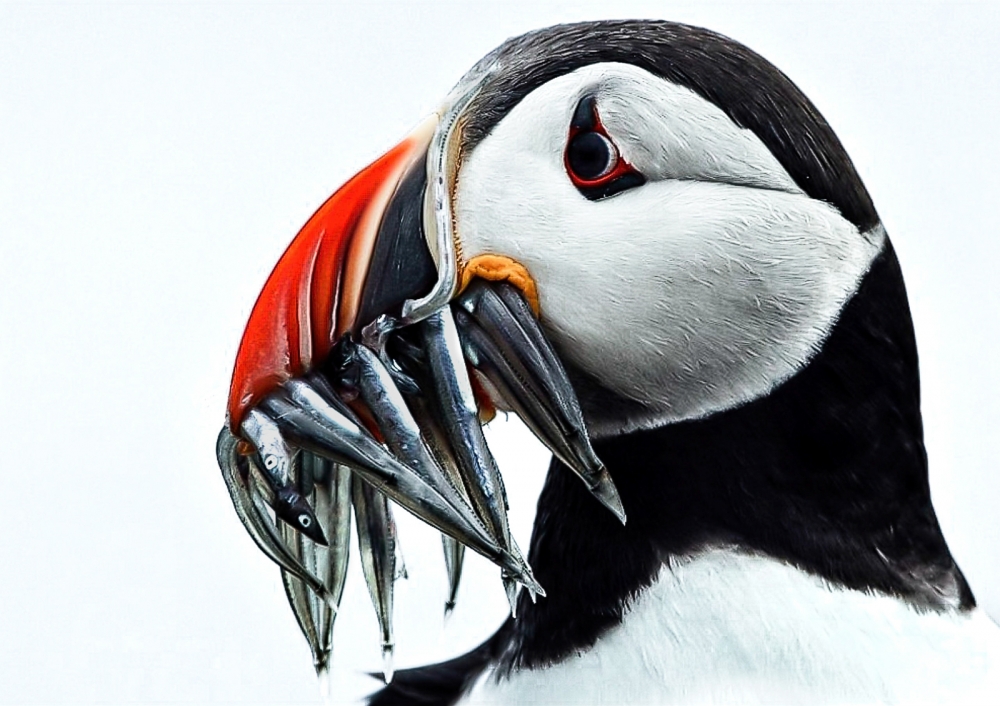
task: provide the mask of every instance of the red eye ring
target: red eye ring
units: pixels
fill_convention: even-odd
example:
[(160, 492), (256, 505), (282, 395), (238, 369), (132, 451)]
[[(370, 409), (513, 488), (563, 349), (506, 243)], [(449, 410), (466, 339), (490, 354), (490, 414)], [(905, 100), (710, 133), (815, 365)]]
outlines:
[(616, 145), (603, 126), (596, 108), (596, 101), (591, 97), (586, 97), (580, 102), (570, 128), (564, 153), (564, 163), (567, 174), (573, 184), (583, 195), (592, 200), (606, 197), (626, 188), (643, 183), (645, 179), (622, 157)]

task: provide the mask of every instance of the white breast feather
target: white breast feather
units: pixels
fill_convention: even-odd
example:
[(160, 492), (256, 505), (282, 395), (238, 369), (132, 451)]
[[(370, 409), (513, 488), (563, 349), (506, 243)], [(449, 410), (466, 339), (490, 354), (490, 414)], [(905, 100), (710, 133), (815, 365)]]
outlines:
[(980, 609), (967, 614), (919, 612), (895, 598), (837, 588), (781, 562), (719, 548), (664, 569), (656, 583), (641, 594), (623, 622), (600, 639), (593, 649), (547, 669), (517, 672), (498, 683), (492, 674), (483, 675), (465, 703), (497, 704), (994, 704), (1000, 691), (1000, 631)]

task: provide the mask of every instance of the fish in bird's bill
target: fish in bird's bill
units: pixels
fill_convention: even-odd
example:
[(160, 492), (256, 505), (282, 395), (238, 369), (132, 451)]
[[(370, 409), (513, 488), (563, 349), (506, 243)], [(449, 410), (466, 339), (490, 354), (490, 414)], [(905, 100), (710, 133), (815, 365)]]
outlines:
[(333, 628), (348, 565), (352, 507), (363, 569), (380, 626), (385, 678), (391, 680), (393, 584), (396, 577), (394, 505), (441, 531), (450, 587), (446, 611), (454, 608), (466, 547), (496, 564), (513, 613), (521, 587), (533, 598), (546, 595), (508, 529), (508, 502), (501, 473), (482, 431), (498, 410), (515, 412), (556, 457), (569, 466), (599, 502), (624, 524), (627, 517), (609, 473), (592, 448), (576, 393), (538, 318), (543, 316), (534, 279), (525, 267), (510, 257), (487, 255), (464, 261), (453, 232), (452, 199), (464, 113), (492, 68), (484, 65), (468, 75), (439, 109), (396, 146), (339, 188), (304, 225), (272, 270), (251, 313), (236, 359), (225, 425), (218, 436), (217, 458), (238, 515), (258, 547), (280, 567), (289, 602), (311, 649), (318, 673), (329, 670)]

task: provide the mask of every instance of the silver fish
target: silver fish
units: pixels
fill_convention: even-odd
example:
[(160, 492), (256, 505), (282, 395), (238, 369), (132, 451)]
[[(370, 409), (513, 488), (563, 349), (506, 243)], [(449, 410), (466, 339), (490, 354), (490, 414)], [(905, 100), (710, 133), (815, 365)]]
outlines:
[(313, 654), (314, 666), (321, 681), (326, 681), (330, 666), (333, 624), (345, 584), (350, 549), (351, 479), (349, 470), (307, 452), (303, 452), (297, 465), (299, 487), (304, 490), (312, 486), (310, 496), (329, 542), (329, 546), (318, 545), (288, 527), (284, 527), (283, 537), (292, 552), (304, 566), (322, 580), (330, 596), (330, 601), (323, 601), (295, 576), (283, 570), (282, 578), (291, 607)]
[(269, 491), (268, 501), (279, 518), (322, 545), (326, 540), (312, 509), (291, 480), (293, 452), (284, 439), (276, 422), (260, 410), (254, 409), (249, 412), (240, 427), (241, 432), (255, 447), (262, 474)]
[(231, 434), (227, 426), (219, 434), (217, 445), (217, 456), (225, 483), (238, 516), (250, 536), (263, 553), (282, 568), (301, 580), (323, 600), (329, 602), (331, 597), (323, 582), (305, 567), (289, 550), (281, 537), (278, 529), (262, 501), (253, 476), (260, 473), (251, 460), (240, 457), (237, 447), (239, 440)]
[(504, 283), (473, 282), (454, 302), (455, 318), (466, 359), (485, 377), (502, 397), (506, 406), (514, 410), (542, 442), (586, 483), (592, 494), (624, 523), (626, 518), (617, 490), (607, 470), (592, 448), (577, 398), (560, 361), (542, 332), (535, 316), (519, 291)]
[(441, 425), (449, 439), (449, 447), (460, 470), (465, 487), (479, 516), (502, 549), (510, 551), (511, 541), (507, 517), (507, 500), (498, 468), (483, 436), (478, 410), (466, 369), (457, 330), (450, 308), (446, 307), (421, 322), (428, 361)]
[[(445, 533), (450, 534), (496, 563), (512, 577), (537, 591), (541, 591), (524, 559), (498, 543), (479, 516), (447, 479), (442, 471), (432, 471), (433, 461), (427, 461), (419, 471), (403, 463), (373, 437), (329, 390), (324, 394), (314, 381), (291, 380), (263, 401), (262, 406), (283, 430), (287, 430), (294, 440), (310, 451), (348, 465), (366, 481), (416, 516)], [(400, 429), (410, 411), (383, 404), (380, 413), (397, 415), (387, 428)], [(418, 438), (408, 441), (409, 449), (420, 449), (423, 445)], [(433, 486), (426, 478), (429, 472), (438, 474)], [(400, 441), (390, 434), (389, 438), (394, 444)], [(475, 425), (481, 437), (477, 419)]]
[(442, 540), (449, 586), (448, 597), (444, 607), (446, 619), (455, 608), (458, 590), (462, 574), (465, 547), (454, 539), (446, 535), (442, 535)]
[(355, 476), (352, 482), (352, 494), (362, 566), (368, 588), (377, 616), (380, 629), (384, 676), (387, 683), (392, 680), (394, 641), (392, 619), (394, 583), (396, 575), (396, 530), (387, 498), (369, 485)]

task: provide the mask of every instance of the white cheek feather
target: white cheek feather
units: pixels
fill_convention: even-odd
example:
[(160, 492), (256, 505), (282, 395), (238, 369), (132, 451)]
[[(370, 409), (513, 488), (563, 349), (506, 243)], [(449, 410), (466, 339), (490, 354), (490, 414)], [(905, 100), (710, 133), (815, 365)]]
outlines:
[[(881, 227), (863, 235), (833, 208), (802, 193), (756, 136), (732, 123), (718, 108), (688, 91), (631, 66), (602, 63), (551, 81), (524, 98), (469, 155), (460, 174), (456, 198), (457, 234), (464, 258), (486, 253), (507, 255), (521, 262), (537, 281), (543, 322), (561, 356), (615, 392), (647, 407), (648, 415), (610, 427), (608, 420), (588, 419), (595, 435), (699, 417), (760, 397), (801, 368), (817, 350), (885, 241)], [(564, 170), (563, 155), (570, 117), (581, 96), (595, 94), (601, 118), (623, 155), (650, 180), (644, 185), (600, 201), (588, 201), (574, 188)]]
[(837, 588), (780, 561), (717, 548), (663, 568), (658, 580), (638, 597), (621, 624), (602, 636), (592, 649), (545, 669), (517, 672), (498, 682), (490, 672), (483, 676), (464, 703), (491, 704), (923, 704), (992, 704), (997, 697), (1000, 633), (985, 614), (919, 612), (896, 598)]

